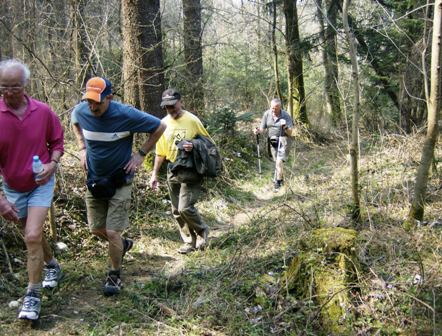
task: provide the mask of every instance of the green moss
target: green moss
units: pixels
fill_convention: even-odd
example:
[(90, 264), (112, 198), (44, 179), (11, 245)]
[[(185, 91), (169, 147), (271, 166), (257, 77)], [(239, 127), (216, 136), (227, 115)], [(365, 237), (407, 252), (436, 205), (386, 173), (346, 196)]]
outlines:
[(289, 266), (286, 271), (284, 271), (282, 275), (281, 282), (282, 288), (284, 288), (290, 291), (296, 287), (296, 283), (298, 278), (299, 278), (299, 272), (301, 268), (302, 263), (301, 261), (301, 257), (297, 256), (295, 256), (291, 261), (290, 265)]
[(333, 335), (350, 335), (352, 330), (351, 325), (353, 318), (351, 311), (351, 303), (346, 286), (346, 281), (348, 272), (347, 267), (346, 257), (342, 255), (338, 257), (338, 264), (328, 266), (316, 271), (315, 276), (315, 285), (318, 301), (322, 307), (322, 322), (325, 328)]
[(314, 248), (321, 249), (325, 252), (349, 252), (354, 246), (357, 233), (355, 230), (343, 228), (323, 228), (314, 230), (310, 238), (307, 243), (310, 248)]
[(290, 265), (281, 277), (281, 286), (291, 292), (295, 292), (302, 297), (308, 297), (311, 292), (309, 285), (312, 275), (314, 279), (314, 287), (318, 302), (321, 307), (322, 323), (327, 332), (334, 335), (351, 335), (352, 328), (351, 324), (354, 319), (351, 309), (352, 305), (347, 288), (347, 282), (357, 267), (353, 253), (357, 235), (355, 230), (340, 228), (322, 228), (313, 231), (310, 237), (305, 240), (304, 251), (292, 259)]

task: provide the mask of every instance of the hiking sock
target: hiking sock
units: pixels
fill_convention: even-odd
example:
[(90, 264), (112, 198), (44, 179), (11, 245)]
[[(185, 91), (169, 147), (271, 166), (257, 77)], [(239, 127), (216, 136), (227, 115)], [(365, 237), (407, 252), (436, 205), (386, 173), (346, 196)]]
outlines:
[(40, 296), (42, 291), (42, 283), (40, 282), (35, 284), (31, 283), (28, 283), (28, 285), (26, 293), (34, 292), (36, 294)]
[(59, 264), (57, 260), (53, 257), (49, 260), (49, 261), (45, 263), (47, 265), (45, 266), (54, 267), (59, 266)]

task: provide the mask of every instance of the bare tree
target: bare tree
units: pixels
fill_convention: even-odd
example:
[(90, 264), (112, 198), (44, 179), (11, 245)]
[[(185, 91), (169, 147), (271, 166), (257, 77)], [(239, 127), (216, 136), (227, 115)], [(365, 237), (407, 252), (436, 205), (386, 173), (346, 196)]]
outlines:
[(406, 228), (410, 228), (414, 226), (414, 219), (423, 220), (424, 208), (429, 171), (434, 155), (434, 150), (438, 134), (438, 123), (440, 111), (440, 74), (441, 52), (442, 16), (442, 0), (437, 0), (434, 4), (433, 33), (432, 38), (431, 65), (430, 90), (430, 95), (427, 100), (428, 120), (427, 132), (422, 150), (421, 161), (417, 173), (414, 191), (414, 195), (408, 217), (408, 219), (405, 224)]
[(0, 49), (0, 59), (10, 58), (14, 57), (12, 37), (12, 26), (11, 7), (10, 0), (4, 0), (0, 2), (0, 11), (2, 14), (0, 17), (0, 34), (1, 38)]
[(279, 71), (278, 54), (277, 43), (276, 39), (277, 19), (277, 4), (276, 0), (273, 0), (271, 4), (272, 22), (271, 28), (272, 44), (273, 55), (274, 71), (276, 90), (276, 94), (281, 100), (282, 98), (281, 87)]
[(338, 126), (342, 118), (342, 116), (338, 86), (338, 73), (336, 45), (336, 30), (338, 5), (337, 4), (338, 0), (317, 0), (317, 15), (320, 26), (320, 30), (319, 34), (321, 42), (323, 46), (322, 51), (325, 73), (324, 85), (325, 91), (325, 100), (327, 113), (330, 117), (333, 126)]
[(184, 54), (187, 76), (186, 75), (187, 84), (185, 92), (186, 96), (186, 107), (197, 113), (203, 112), (204, 106), (203, 75), (202, 43), (201, 42), (202, 37), (201, 14), (201, 4), (200, 0), (183, 0), (183, 38)]
[(123, 43), (123, 73), (124, 93), (125, 101), (143, 110), (160, 117), (164, 114), (160, 107), (161, 95), (164, 88), (163, 57), (161, 41), (162, 41), (160, 8), (160, 4), (159, 0), (152, 0), (148, 1), (136, 0), (135, 1), (123, 0), (121, 15)]
[(75, 73), (75, 79), (78, 87), (84, 87), (85, 83), (91, 76), (90, 72), (91, 68), (89, 60), (89, 51), (87, 45), (87, 38), (86, 36), (84, 19), (85, 19), (84, 13), (86, 4), (86, 0), (70, 0), (70, 5), (72, 28), (72, 46), (74, 55)]
[(352, 137), (350, 147), (351, 173), (353, 203), (352, 216), (354, 220), (359, 220), (360, 216), (360, 201), (358, 177), (359, 177), (358, 166), (358, 153), (359, 143), (358, 130), (360, 103), (358, 64), (357, 61), (356, 52), (355, 39), (350, 29), (348, 21), (348, 8), (350, 4), (350, 0), (344, 0), (342, 14), (344, 27), (349, 46), (352, 66), (352, 76), (354, 92), (354, 100), (352, 126)]
[(286, 42), (287, 56), (288, 78), (288, 109), (293, 118), (305, 124), (308, 123), (307, 111), (306, 107), (303, 68), (302, 53), (300, 47), (301, 44), (298, 23), (298, 17), (296, 4), (296, 0), (284, 0), (284, 11), (286, 22)]

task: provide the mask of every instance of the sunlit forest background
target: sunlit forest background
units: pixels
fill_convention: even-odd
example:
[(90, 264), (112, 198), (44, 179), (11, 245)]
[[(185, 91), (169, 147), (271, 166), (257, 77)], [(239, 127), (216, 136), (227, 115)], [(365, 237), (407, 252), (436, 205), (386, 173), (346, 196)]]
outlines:
[[(148, 0), (13, 0), (0, 0), (0, 59), (17, 58), (29, 65), (32, 76), (26, 93), (49, 104), (61, 119), (65, 129), (66, 150), (58, 175), (57, 189), (48, 232), (67, 275), (60, 290), (45, 297), (40, 325), (29, 328), (18, 323), (9, 302), (19, 299), (26, 282), (24, 262), (26, 257), (19, 228), (1, 221), (0, 334), (139, 335), (442, 335), (442, 280), (442, 180), (440, 172), (440, 75), (441, 1), (417, 0)], [(137, 241), (124, 272), (125, 289), (117, 300), (101, 297), (100, 288), (106, 256), (104, 245), (89, 235), (84, 200), (84, 178), (70, 123), (71, 110), (80, 101), (86, 80), (94, 76), (105, 76), (113, 82), (114, 98), (162, 118), (166, 114), (160, 107), (161, 93), (172, 86), (182, 92), (184, 108), (199, 116), (221, 150), (225, 167), (222, 177), (208, 180), (199, 208), (211, 230), (209, 249), (184, 257), (174, 252), (180, 241), (169, 207), (166, 189), (155, 195), (148, 187), (152, 156), (146, 160), (145, 168), (135, 180), (129, 235)], [(284, 189), (275, 195), (270, 189), (274, 166), (267, 153), (266, 138), (257, 139), (252, 132), (273, 97), (280, 98), (295, 122), (294, 144), (286, 170)], [(262, 154), (263, 175), (257, 173), (257, 146)], [(68, 248), (58, 248), (62, 241)]]

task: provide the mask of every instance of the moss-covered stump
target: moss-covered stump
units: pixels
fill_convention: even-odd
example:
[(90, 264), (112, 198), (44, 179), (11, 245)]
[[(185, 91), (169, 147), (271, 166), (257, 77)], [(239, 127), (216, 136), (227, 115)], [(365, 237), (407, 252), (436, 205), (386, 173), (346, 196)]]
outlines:
[(355, 240), (357, 233), (355, 230), (336, 227), (338, 228), (324, 228), (318, 229), (313, 231), (309, 239), (306, 240), (306, 247), (311, 249), (320, 248), (324, 253), (339, 252), (344, 253), (351, 254), (351, 250), (354, 248)]
[[(316, 298), (321, 308), (322, 323), (326, 332), (333, 335), (351, 335), (352, 331), (351, 322), (353, 318), (348, 287), (349, 282), (353, 282), (355, 273), (358, 267), (354, 253), (354, 248), (357, 232), (351, 229), (339, 228), (321, 228), (313, 231), (303, 244), (303, 251), (297, 256), (293, 258), (290, 265), (282, 277), (282, 284), (289, 292), (296, 292), (296, 295), (306, 298), (310, 296), (313, 290), (316, 294)], [(312, 283), (315, 288), (310, 288)]]

